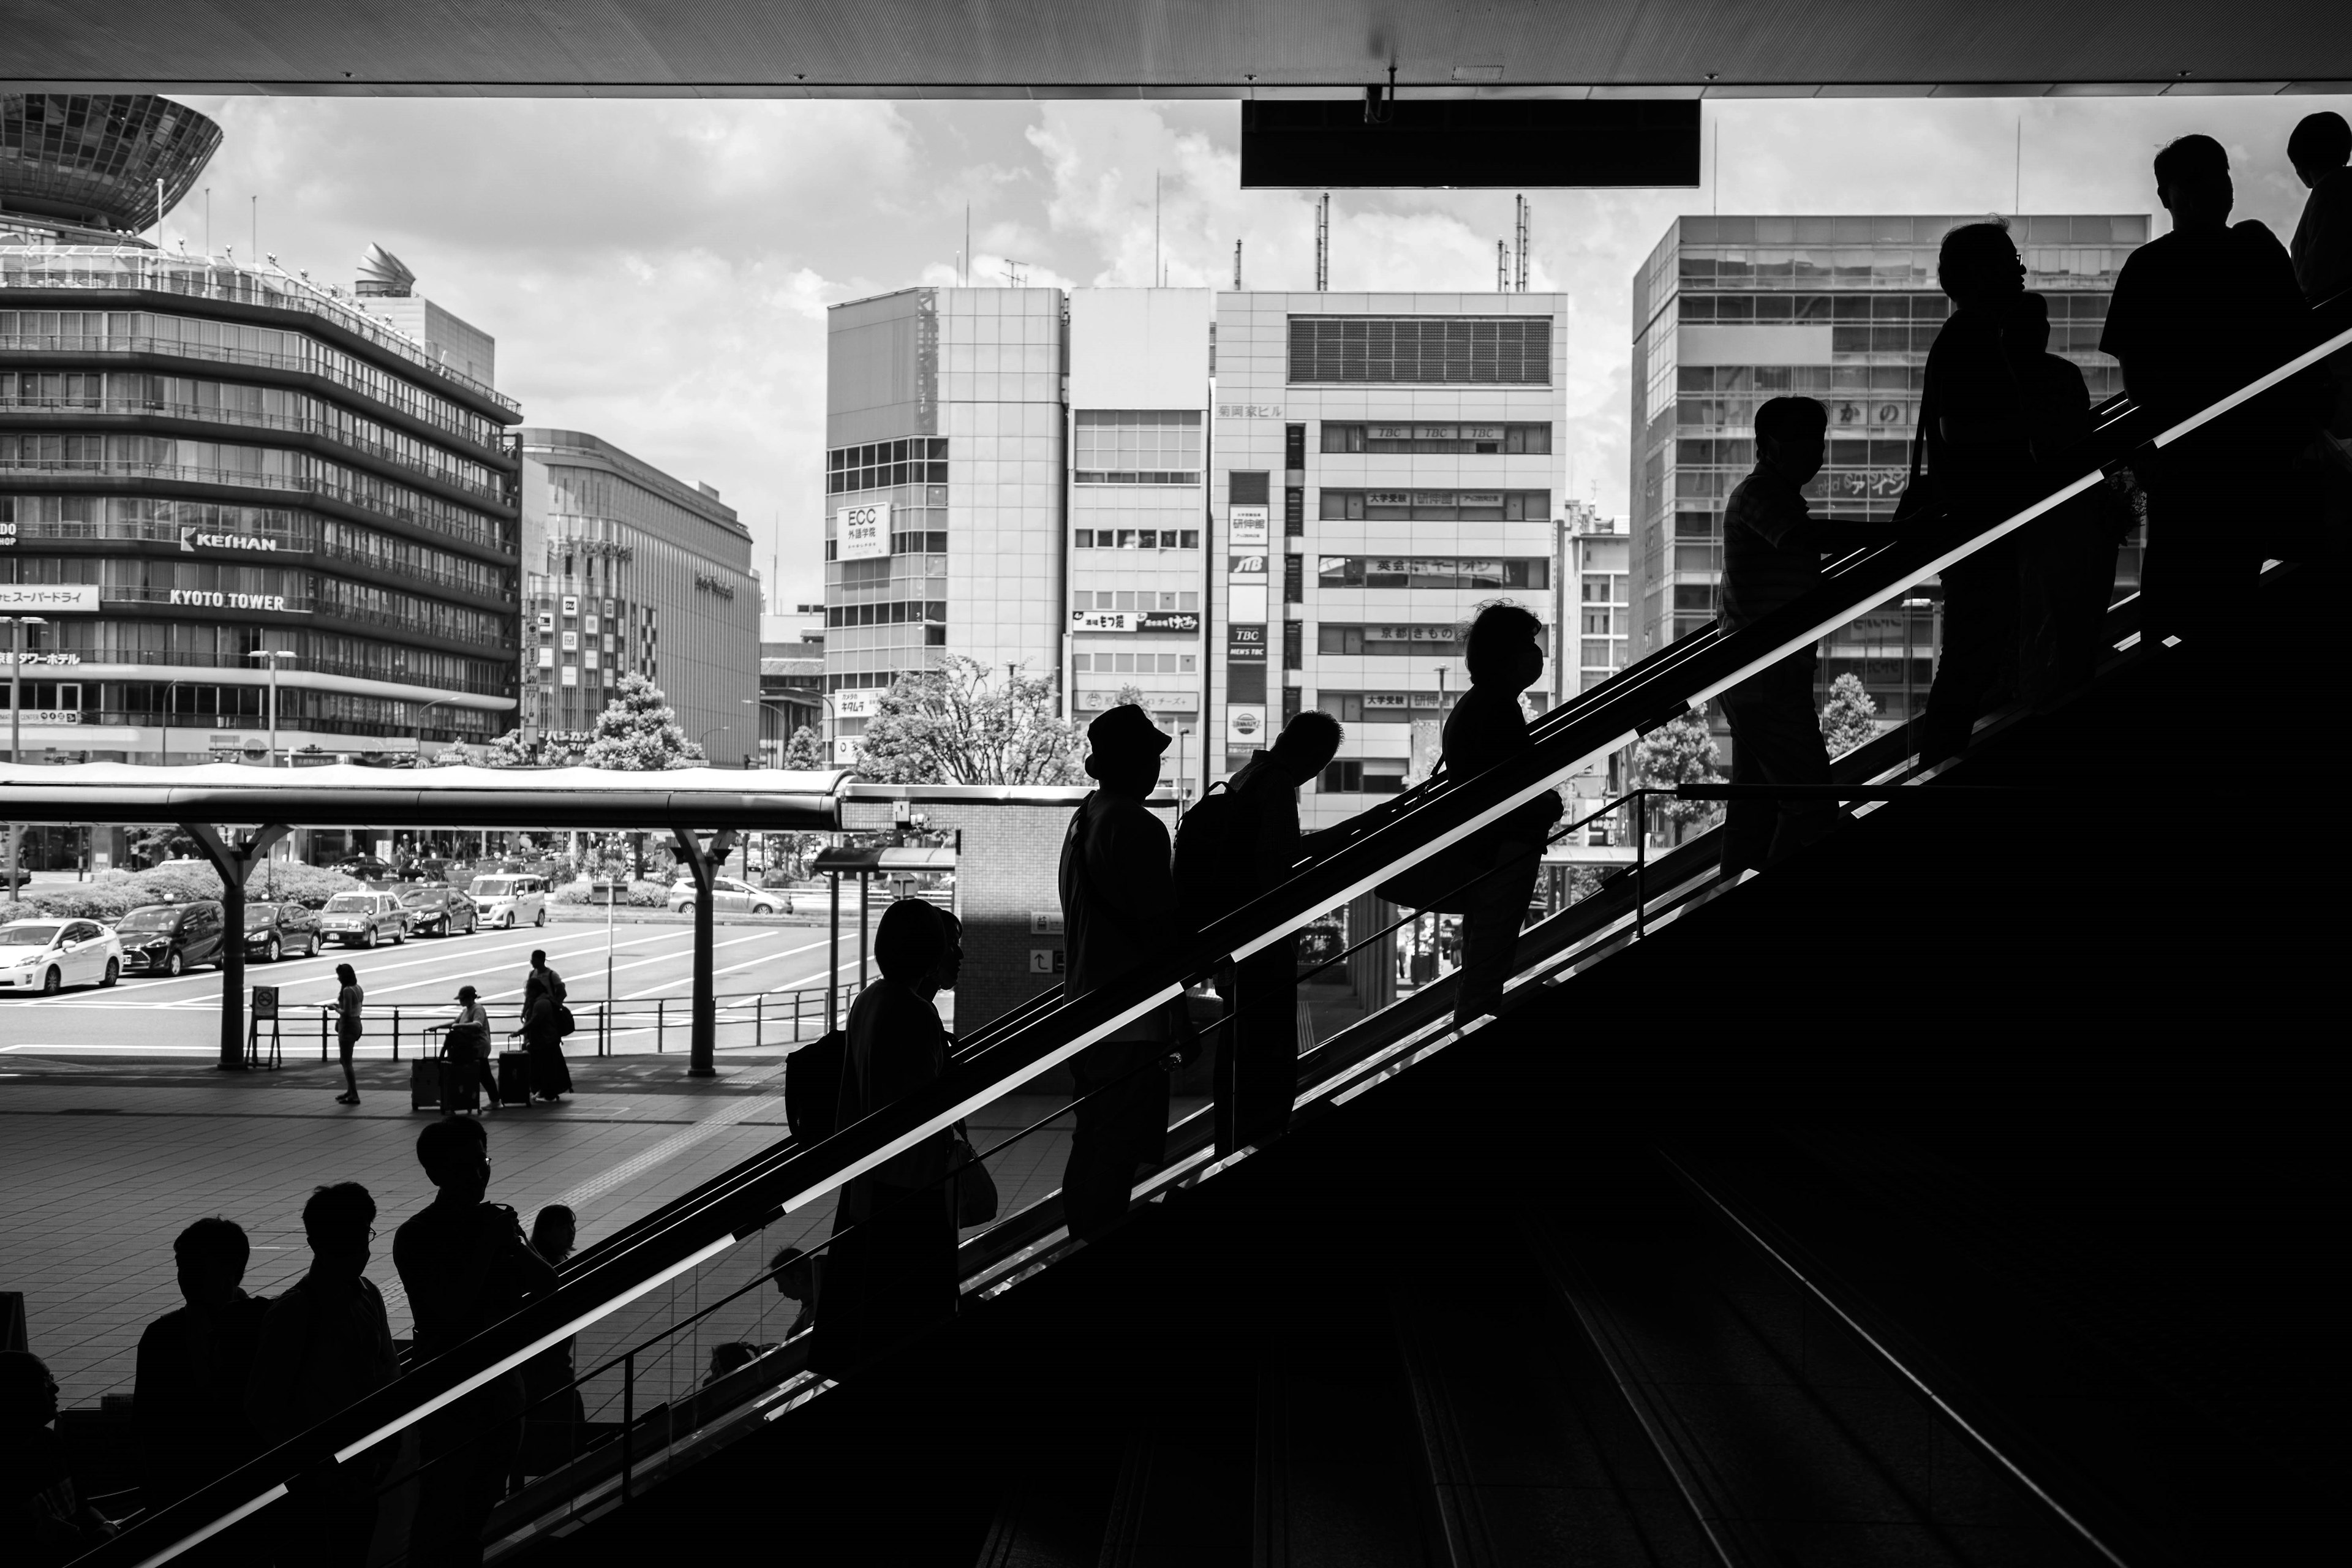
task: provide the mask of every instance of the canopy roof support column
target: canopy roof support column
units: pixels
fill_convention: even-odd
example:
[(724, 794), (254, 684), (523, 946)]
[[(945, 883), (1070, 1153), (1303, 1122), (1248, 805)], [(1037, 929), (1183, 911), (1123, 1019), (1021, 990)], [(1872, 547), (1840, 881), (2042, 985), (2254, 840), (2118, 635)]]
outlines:
[(244, 1002), (246, 888), (251, 868), (291, 828), (286, 824), (263, 825), (249, 841), (240, 845), (225, 839), (211, 823), (186, 823), (180, 825), (200, 847), (219, 875), (223, 885), (223, 922), (220, 966), (224, 991), (220, 1025), (218, 1068), (236, 1071), (245, 1066), (245, 1005)]
[(672, 833), (696, 888), (689, 1077), (715, 1077), (715, 1038), (716, 1024), (713, 921), (715, 868), (732, 851), (738, 834), (732, 827), (717, 830), (706, 847), (694, 829), (676, 826)]

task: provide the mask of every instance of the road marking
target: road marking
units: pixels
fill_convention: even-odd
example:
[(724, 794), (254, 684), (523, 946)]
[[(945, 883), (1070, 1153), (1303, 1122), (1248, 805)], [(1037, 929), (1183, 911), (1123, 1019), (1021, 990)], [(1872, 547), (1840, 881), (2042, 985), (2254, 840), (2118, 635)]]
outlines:
[(686, 1129), (665, 1139), (562, 1194), (557, 1203), (577, 1209), (596, 1198), (763, 1110), (774, 1109), (775, 1096), (744, 1095)]
[[(822, 942), (813, 942), (779, 952), (763, 954), (732, 965), (713, 968), (714, 983), (718, 977), (772, 962), (780, 962), (797, 953), (809, 952), (825, 945)], [(691, 984), (693, 977), (690, 972), (687, 974), (650, 988), (630, 994), (620, 999), (632, 1000), (644, 998), (677, 985)], [(715, 944), (714, 953), (721, 947), (734, 944)]]
[[(277, 966), (249, 961), (247, 969), (249, 981), (260, 974), (289, 976), (280, 981), (281, 988), (313, 982), (332, 987), (334, 964), (368, 959), (372, 973), (383, 973), (437, 962), (442, 955), (429, 951), (398, 963), (375, 965), (364, 949), (323, 948), (316, 959), (281, 959)], [(210, 970), (170, 977), (125, 975), (124, 982), (142, 993), (163, 993), (164, 986), (176, 988), (155, 996), (147, 1005), (184, 1004), (207, 1005), (217, 1000), (220, 975)], [(538, 932), (526, 930), (514, 932), (484, 933), (491, 944), (486, 951), (499, 953), (525, 951)], [(70, 997), (26, 999), (44, 1003), (86, 1002), (91, 992)], [(321, 969), (289, 973), (288, 964), (320, 964)], [(466, 951), (478, 953), (487, 949), (478, 944)], [(181, 987), (209, 987), (182, 993)], [(378, 947), (376, 953), (399, 951)]]

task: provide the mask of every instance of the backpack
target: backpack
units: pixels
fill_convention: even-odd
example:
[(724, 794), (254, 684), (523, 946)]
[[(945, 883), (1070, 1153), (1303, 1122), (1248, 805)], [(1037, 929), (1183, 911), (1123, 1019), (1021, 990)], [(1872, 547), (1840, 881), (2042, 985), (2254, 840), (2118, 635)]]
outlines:
[(559, 1002), (552, 1010), (556, 1035), (560, 1038), (572, 1035), (576, 1028), (576, 1022), (571, 1009)]
[(1258, 890), (1256, 871), (1251, 858), (1256, 826), (1254, 805), (1232, 791), (1227, 782), (1220, 781), (1186, 812), (1179, 826), (1173, 856), (1173, 878), (1181, 918), (1186, 929), (1196, 932), (1250, 900)]
[(817, 1041), (790, 1054), (785, 1062), (785, 1102), (788, 1125), (795, 1139), (805, 1146), (830, 1137), (836, 1129), (839, 1098), (846, 1063), (846, 1033), (838, 1027), (826, 1033)]

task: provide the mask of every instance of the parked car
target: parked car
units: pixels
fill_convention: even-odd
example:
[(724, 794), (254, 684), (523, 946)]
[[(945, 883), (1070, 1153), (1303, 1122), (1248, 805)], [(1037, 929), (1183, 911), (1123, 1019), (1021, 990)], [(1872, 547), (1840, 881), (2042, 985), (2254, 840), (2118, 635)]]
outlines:
[(536, 927), (546, 924), (546, 881), (539, 876), (524, 874), (479, 876), (474, 880), (470, 892), (480, 924), (509, 929), (527, 921)]
[(406, 886), (396, 896), (401, 906), (408, 911), (412, 931), (420, 935), (447, 936), (459, 933), (473, 934), (480, 924), (476, 904), (467, 893), (435, 880)]
[(337, 893), (328, 900), (320, 915), (320, 927), (322, 937), (350, 945), (373, 949), (387, 938), (395, 945), (404, 942), (410, 928), (409, 913), (394, 895), (382, 892)]
[(114, 933), (89, 920), (20, 921), (0, 925), (0, 987), (54, 994), (69, 984), (115, 985), (122, 970), (122, 949)]
[(225, 960), (223, 908), (218, 901), (206, 900), (144, 906), (127, 912), (114, 928), (121, 950), (123, 973), (178, 975), (187, 969), (208, 962), (218, 967)]
[(373, 881), (390, 879), (395, 876), (394, 868), (383, 859), (372, 855), (353, 855), (333, 863), (331, 868), (362, 881)]
[[(713, 909), (719, 911), (782, 914), (790, 908), (789, 896), (782, 891), (756, 889), (738, 879), (721, 877), (713, 879)], [(697, 892), (690, 878), (680, 878), (668, 891), (668, 906), (676, 913), (693, 909)]]
[(299, 903), (290, 902), (254, 902), (247, 904), (244, 936), (247, 958), (274, 963), (289, 952), (315, 957), (322, 946), (319, 914)]

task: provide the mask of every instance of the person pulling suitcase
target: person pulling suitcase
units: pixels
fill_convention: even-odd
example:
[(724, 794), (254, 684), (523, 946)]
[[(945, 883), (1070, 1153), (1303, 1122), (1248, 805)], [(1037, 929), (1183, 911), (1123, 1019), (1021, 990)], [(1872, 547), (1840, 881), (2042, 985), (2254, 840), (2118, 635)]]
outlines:
[(488, 1011), (479, 1001), (477, 988), (469, 984), (461, 986), (455, 998), (460, 1004), (458, 1015), (446, 1032), (442, 1048), (444, 1107), (449, 1113), (463, 1109), (478, 1108), (477, 1088), (487, 1092), (492, 1111), (502, 1108), (502, 1095), (488, 1065), (491, 1043)]

